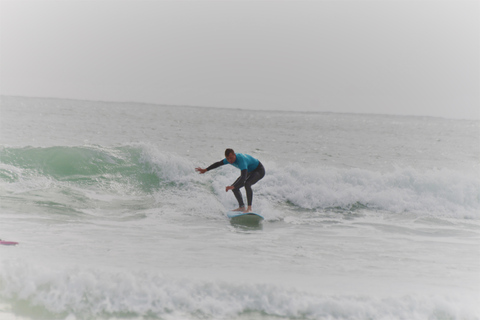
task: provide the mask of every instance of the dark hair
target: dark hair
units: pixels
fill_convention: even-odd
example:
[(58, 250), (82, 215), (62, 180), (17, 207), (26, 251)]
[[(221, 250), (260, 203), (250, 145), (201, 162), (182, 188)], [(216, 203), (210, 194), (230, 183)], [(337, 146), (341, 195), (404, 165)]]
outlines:
[(226, 157), (230, 156), (228, 155), (235, 152), (234, 151), (233, 149), (227, 148), (225, 151), (225, 157)]

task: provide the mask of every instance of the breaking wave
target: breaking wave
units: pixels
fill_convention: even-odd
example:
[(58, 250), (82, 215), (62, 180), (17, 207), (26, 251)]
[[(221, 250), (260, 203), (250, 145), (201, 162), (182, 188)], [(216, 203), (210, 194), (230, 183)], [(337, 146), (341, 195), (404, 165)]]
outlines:
[[(219, 201), (226, 206), (234, 205), (234, 198), (224, 192), (224, 186), (232, 183), (239, 173), (235, 170), (222, 168), (200, 176), (193, 170), (196, 165), (191, 159), (160, 151), (155, 147), (147, 145), (127, 145), (118, 147), (84, 146), (80, 147), (18, 148), (0, 148), (0, 186), (10, 196), (19, 196), (28, 192), (53, 191), (64, 196), (59, 202), (66, 201), (65, 206), (75, 209), (77, 204), (96, 200), (103, 195), (104, 199), (153, 196), (158, 200), (165, 193), (169, 194), (177, 192), (196, 198), (209, 198), (212, 202)], [(284, 167), (265, 161), (267, 176), (255, 186), (255, 197), (262, 200), (259, 204), (277, 206), (288, 205), (298, 209), (327, 211), (365, 208), (396, 213), (408, 212), (454, 218), (469, 218), (478, 219), (480, 215), (480, 183), (477, 177), (446, 169), (434, 169), (426, 171), (419, 171), (412, 168), (398, 168), (391, 172), (379, 172), (353, 168), (345, 169), (326, 167), (303, 167), (294, 164)]]
[(360, 295), (326, 295), (310, 293), (268, 284), (237, 284), (218, 281), (203, 281), (188, 279), (173, 279), (160, 274), (129, 271), (106, 271), (74, 268), (62, 270), (30, 266), (17, 261), (4, 263), (0, 267), (0, 298), (11, 305), (17, 315), (27, 317), (35, 313), (35, 318), (56, 319), (110, 319), (114, 318), (129, 319), (143, 318), (164, 319), (254, 319), (269, 316), (278, 319), (413, 319), (475, 319), (479, 316), (473, 299), (435, 295), (431, 296), (411, 295), (396, 297), (379, 297)]

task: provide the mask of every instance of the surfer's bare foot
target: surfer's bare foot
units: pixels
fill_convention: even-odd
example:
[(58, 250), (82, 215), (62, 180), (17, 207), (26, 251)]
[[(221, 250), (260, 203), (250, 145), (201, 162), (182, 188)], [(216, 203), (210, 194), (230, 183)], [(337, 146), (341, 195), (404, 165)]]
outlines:
[(245, 211), (245, 207), (239, 207), (239, 208), (232, 210), (236, 212), (239, 211)]
[(244, 209), (243, 212), (248, 213), (246, 212), (251, 212), (252, 211), (252, 207), (250, 206), (248, 206), (247, 209)]

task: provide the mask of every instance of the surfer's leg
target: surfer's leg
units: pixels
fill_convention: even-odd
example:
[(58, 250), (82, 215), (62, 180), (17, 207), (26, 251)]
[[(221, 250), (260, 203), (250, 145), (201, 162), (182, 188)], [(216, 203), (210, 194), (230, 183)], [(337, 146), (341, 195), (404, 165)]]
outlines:
[[(233, 211), (243, 211), (244, 207), (244, 203), (242, 195), (240, 190), (236, 188), (232, 189), (232, 191), (234, 194), (239, 204), (239, 208)], [(236, 184), (239, 179), (241, 179), (241, 177), (239, 177), (232, 185)]]
[(253, 192), (250, 184), (246, 183), (245, 186), (246, 193), (247, 197), (247, 203), (250, 208), (252, 206), (253, 196)]
[(250, 174), (245, 183), (245, 187), (247, 198), (247, 203), (249, 208), (249, 212), (251, 209), (253, 198), (253, 192), (251, 186), (258, 182), (260, 180), (265, 176), (265, 170), (262, 164), (260, 163), (259, 162), (259, 166)]
[(240, 190), (238, 189), (233, 189), (232, 191), (234, 194), (237, 200), (239, 205), (239, 209), (243, 209), (244, 208), (244, 204), (242, 194)]

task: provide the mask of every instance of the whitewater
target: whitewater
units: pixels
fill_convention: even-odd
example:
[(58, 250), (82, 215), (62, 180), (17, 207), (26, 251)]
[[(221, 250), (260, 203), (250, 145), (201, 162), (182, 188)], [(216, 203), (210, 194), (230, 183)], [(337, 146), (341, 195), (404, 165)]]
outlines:
[[(480, 129), (480, 121), (404, 116), (248, 110), (1, 96), (0, 103), (0, 239), (19, 242), (18, 246), (0, 246), (0, 319), (15, 320), (38, 319), (241, 319), (480, 319)], [(237, 205), (233, 193), (224, 191), (239, 175), (239, 170), (227, 165), (200, 176), (193, 168), (207, 166), (222, 159), (225, 148), (252, 155), (265, 165), (266, 177), (255, 185), (253, 208), (266, 218), (260, 225), (244, 225), (230, 222), (224, 213)]]

